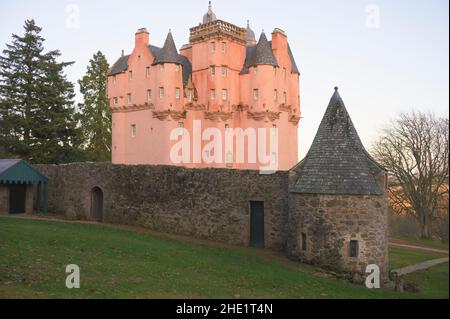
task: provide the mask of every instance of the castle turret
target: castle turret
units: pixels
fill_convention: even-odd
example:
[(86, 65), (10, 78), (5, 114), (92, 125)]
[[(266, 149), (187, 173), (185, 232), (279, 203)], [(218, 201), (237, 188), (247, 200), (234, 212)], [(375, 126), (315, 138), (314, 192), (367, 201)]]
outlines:
[(385, 279), (387, 272), (388, 253), (387, 248), (387, 201), (385, 187), (386, 171), (370, 157), (364, 148), (354, 127), (336, 87), (309, 151), (304, 159), (293, 170), (289, 198), (289, 214), (288, 251), (291, 257), (327, 268), (349, 273), (360, 280), (365, 273), (365, 266), (376, 263)]

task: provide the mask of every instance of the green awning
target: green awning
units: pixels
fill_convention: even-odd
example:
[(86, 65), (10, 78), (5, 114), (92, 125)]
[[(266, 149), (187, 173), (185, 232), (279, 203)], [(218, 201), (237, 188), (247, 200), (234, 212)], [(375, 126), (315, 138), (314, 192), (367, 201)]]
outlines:
[(18, 159), (0, 159), (0, 183), (4, 183), (25, 184), (42, 182), (44, 183), (48, 182), (48, 178), (35, 169), (25, 161)]

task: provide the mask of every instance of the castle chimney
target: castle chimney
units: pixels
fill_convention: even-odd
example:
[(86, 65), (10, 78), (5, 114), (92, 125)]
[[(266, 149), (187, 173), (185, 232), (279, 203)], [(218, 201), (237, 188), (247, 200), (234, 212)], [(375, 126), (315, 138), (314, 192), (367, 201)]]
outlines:
[(147, 47), (149, 44), (149, 33), (146, 28), (139, 28), (135, 34), (135, 48), (142, 47)]
[(272, 33), (272, 49), (275, 56), (278, 60), (285, 53), (287, 53), (288, 48), (287, 37), (286, 33), (282, 30), (278, 28), (275, 28)]

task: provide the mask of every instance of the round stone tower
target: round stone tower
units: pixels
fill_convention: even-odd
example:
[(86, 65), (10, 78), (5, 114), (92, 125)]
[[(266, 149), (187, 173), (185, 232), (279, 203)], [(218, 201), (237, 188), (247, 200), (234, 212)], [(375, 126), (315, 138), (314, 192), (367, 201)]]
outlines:
[(382, 280), (386, 278), (388, 269), (387, 208), (386, 182), (387, 172), (365, 151), (336, 87), (311, 147), (305, 158), (290, 171), (290, 181), (287, 251), (290, 257), (296, 259), (341, 273), (347, 273), (350, 277), (360, 282), (365, 275), (366, 265), (375, 264), (379, 267)]

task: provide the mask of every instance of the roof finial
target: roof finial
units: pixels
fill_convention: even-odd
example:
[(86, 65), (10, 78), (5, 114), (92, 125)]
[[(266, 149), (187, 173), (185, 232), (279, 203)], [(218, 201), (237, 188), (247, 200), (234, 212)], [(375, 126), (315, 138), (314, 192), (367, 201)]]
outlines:
[(335, 86), (334, 89), (337, 93), (338, 90), (338, 86)]
[(251, 27), (250, 26), (249, 23), (249, 19), (247, 19), (247, 28)]
[(122, 48), (121, 53), (122, 58), (124, 55), (124, 50)]

